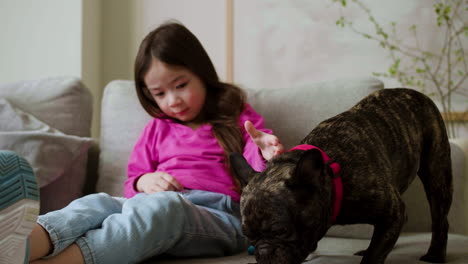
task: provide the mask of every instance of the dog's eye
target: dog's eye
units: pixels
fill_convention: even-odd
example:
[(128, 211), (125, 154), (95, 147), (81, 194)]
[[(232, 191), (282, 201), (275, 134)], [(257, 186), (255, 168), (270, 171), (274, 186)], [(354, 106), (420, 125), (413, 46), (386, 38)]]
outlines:
[(273, 229), (272, 228), (272, 233), (280, 236), (283, 235), (287, 235), (289, 230), (288, 229), (287, 227), (278, 227)]

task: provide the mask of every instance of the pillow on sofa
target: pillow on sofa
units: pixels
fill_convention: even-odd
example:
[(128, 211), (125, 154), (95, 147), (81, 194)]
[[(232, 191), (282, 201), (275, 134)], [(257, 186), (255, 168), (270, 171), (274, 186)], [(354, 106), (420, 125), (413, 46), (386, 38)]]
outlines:
[(39, 188), (41, 188), (56, 180), (67, 173), (67, 169), (78, 162), (84, 162), (83, 172), (83, 178), (86, 167), (87, 151), (91, 146), (94, 141), (90, 138), (67, 135), (56, 129), (51, 127), (30, 114), (23, 111), (4, 98), (0, 98), (0, 139), (0, 149), (5, 149), (14, 151), (25, 158), (31, 165), (38, 179)]
[(0, 83), (0, 98), (5, 98), (24, 111), (33, 115), (45, 123), (55, 128), (68, 135), (74, 135), (82, 137), (89, 137), (92, 117), (92, 96), (89, 90), (79, 78), (70, 76), (57, 76), (34, 80), (28, 80), (9, 83)]

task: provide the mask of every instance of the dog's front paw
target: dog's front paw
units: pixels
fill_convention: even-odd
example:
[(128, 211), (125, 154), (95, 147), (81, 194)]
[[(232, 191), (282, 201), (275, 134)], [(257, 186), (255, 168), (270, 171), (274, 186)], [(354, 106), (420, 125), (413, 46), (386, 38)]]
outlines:
[(446, 261), (446, 259), (444, 255), (439, 255), (427, 253), (427, 254), (421, 257), (420, 260), (423, 261), (431, 263), (445, 263)]
[(364, 256), (366, 252), (366, 250), (362, 250), (360, 251), (359, 251), (355, 253), (354, 254), (354, 255), (359, 256)]

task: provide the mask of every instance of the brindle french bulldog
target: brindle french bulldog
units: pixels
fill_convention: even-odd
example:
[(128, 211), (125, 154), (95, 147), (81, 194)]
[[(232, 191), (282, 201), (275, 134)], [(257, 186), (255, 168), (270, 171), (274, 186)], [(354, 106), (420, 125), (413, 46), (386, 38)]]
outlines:
[[(241, 198), (241, 208), (243, 231), (255, 247), (255, 256), (258, 264), (283, 263), (294, 264), (303, 262), (307, 256), (316, 249), (318, 242), (332, 225), (366, 223), (375, 226), (369, 247), (363, 251), (362, 264), (382, 264), (396, 242), (407, 217), (401, 195), (406, 190), (417, 174), (423, 183), (430, 207), (432, 222), (432, 239), (428, 252), (420, 260), (437, 263), (445, 262), (447, 241), (448, 223), (447, 217), (451, 203), (453, 193), (450, 147), (442, 117), (436, 106), (427, 96), (411, 89), (398, 88), (379, 90), (366, 97), (349, 110), (322, 122), (300, 142), (315, 146), (325, 152), (332, 160), (325, 163), (320, 150), (293, 150), (270, 159), (264, 172), (255, 172), (240, 154), (232, 153), (230, 159), (234, 170), (244, 186)], [(332, 171), (332, 164), (342, 166), (339, 173)]]

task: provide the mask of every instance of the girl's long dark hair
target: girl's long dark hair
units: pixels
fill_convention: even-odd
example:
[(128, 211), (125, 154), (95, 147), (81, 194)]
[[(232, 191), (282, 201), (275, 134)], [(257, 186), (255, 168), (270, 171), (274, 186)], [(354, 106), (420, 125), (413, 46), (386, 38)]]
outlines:
[[(152, 62), (153, 58), (170, 65), (181, 66), (186, 68), (191, 71), (199, 77), (205, 85), (207, 92), (203, 111), (205, 119), (204, 121), (212, 125), (213, 132), (218, 142), (224, 151), (226, 164), (230, 169), (228, 154), (232, 152), (242, 153), (244, 144), (240, 128), (238, 122), (239, 116), (244, 108), (246, 97), (242, 89), (234, 85), (221, 82), (219, 79), (213, 64), (204, 48), (197, 38), (184, 26), (177, 22), (166, 22), (151, 32), (145, 37), (140, 45), (136, 58), (134, 68), (134, 75), (136, 91), (141, 104), (148, 114), (156, 118), (162, 118), (163, 114), (146, 87), (144, 78), (149, 69)], [(240, 183), (231, 170), (231, 176), (235, 184), (237, 190), (240, 191)]]

